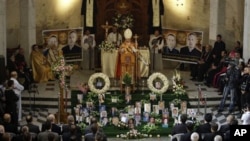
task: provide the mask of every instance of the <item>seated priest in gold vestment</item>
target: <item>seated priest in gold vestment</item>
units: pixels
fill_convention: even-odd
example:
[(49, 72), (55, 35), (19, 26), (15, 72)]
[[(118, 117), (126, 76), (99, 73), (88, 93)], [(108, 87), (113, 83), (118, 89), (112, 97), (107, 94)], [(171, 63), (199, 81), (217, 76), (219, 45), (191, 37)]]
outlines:
[(31, 57), (30, 55), (32, 69), (34, 81), (37, 82), (46, 82), (54, 79), (54, 77), (52, 73), (51, 68), (48, 62), (46, 57), (44, 56), (42, 52), (36, 44), (32, 46), (32, 48)]
[(119, 53), (118, 57), (116, 74), (117, 78), (121, 79), (127, 72), (132, 78), (132, 83), (135, 78), (136, 66), (136, 58), (137, 48), (135, 44), (132, 40), (132, 32), (130, 29), (126, 29), (124, 32), (124, 36), (125, 40), (120, 46), (119, 49)]

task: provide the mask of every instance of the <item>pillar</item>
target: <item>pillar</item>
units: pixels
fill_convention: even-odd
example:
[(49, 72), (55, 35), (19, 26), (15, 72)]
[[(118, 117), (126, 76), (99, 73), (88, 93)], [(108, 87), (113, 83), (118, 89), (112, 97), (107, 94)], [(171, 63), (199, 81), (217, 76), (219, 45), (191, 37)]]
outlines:
[[(31, 50), (31, 46), (36, 43), (36, 21), (35, 4), (35, 0), (21, 0), (20, 3), (20, 44), (23, 49), (24, 47), (24, 52), (26, 59), (27, 62), (29, 62), (29, 59)], [(29, 66), (29, 63), (28, 64)]]
[(6, 61), (6, 50), (7, 46), (6, 31), (7, 27), (6, 26), (6, 1), (8, 0), (0, 0), (0, 55), (4, 56), (5, 58), (5, 63)]
[(217, 33), (218, 34), (220, 34), (224, 33), (225, 13), (225, 0), (210, 0), (210, 15), (209, 32), (209, 42), (212, 46), (216, 40)]
[(250, 39), (249, 41), (250, 35), (250, 2), (249, 0), (245, 0), (244, 15), (244, 22), (243, 37), (243, 57), (245, 60), (246, 63), (247, 61), (250, 57)]

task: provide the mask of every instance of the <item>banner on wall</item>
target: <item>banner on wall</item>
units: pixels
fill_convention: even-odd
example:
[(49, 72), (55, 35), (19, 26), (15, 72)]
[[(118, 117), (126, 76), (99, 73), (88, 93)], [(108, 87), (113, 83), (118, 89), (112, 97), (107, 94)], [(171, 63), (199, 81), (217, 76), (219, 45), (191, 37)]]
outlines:
[(190, 61), (196, 63), (198, 59), (200, 59), (202, 51), (203, 32), (201, 31), (180, 30), (175, 29), (171, 29), (163, 28), (162, 33), (164, 36), (166, 42), (164, 47), (163, 48), (162, 53), (163, 59), (174, 59), (179, 60)]
[(82, 61), (83, 55), (82, 57), (82, 52), (81, 41), (83, 33), (83, 29), (81, 27), (79, 28), (63, 29), (59, 29), (43, 30), (42, 33), (43, 41), (45, 46), (49, 49), (51, 48), (50, 43), (51, 42), (49, 42), (51, 38), (55, 38), (57, 40), (58, 46), (57, 44), (57, 49), (62, 50), (64, 56), (66, 61), (70, 62), (71, 61)]

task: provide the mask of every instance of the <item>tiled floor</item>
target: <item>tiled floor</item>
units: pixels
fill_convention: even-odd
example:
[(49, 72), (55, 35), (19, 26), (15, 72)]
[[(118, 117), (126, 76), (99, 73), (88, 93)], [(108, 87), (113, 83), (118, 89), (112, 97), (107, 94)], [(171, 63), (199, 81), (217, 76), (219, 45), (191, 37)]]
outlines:
[[(33, 93), (29, 93), (28, 91), (24, 91), (22, 94), (23, 100), (23, 104), (29, 105), (34, 95), (36, 97), (37, 101), (35, 101), (35, 106), (32, 107), (32, 112), (36, 114), (35, 123), (36, 124), (40, 126), (42, 122), (46, 120), (46, 115), (49, 113), (55, 113), (58, 111), (57, 104), (58, 106), (58, 101), (54, 99), (58, 99), (59, 90), (58, 83), (57, 81), (49, 81), (51, 82), (37, 84), (37, 89), (38, 90)], [(191, 101), (190, 100), (191, 107), (198, 109), (197, 108), (198, 99), (197, 101), (198, 93), (198, 89), (200, 85), (202, 95), (204, 99), (207, 99), (207, 106), (206, 110), (204, 109), (205, 105), (201, 105), (199, 109), (201, 113), (213, 113), (214, 116), (213, 119), (214, 122), (218, 122), (220, 124), (224, 124), (225, 122), (225, 117), (227, 116), (227, 112), (226, 111), (222, 113), (217, 113), (217, 107), (220, 101), (221, 95), (218, 95), (218, 93), (215, 88), (209, 88), (202, 83), (200, 82), (195, 82), (190, 80), (189, 72), (187, 71), (181, 71), (181, 75), (187, 86), (187, 89), (186, 89), (188, 96)], [(69, 83), (70, 89), (77, 89), (77, 85), (78, 83), (87, 82), (90, 76), (90, 75), (94, 73), (94, 71), (84, 70), (77, 70), (72, 75)], [(174, 70), (167, 69), (162, 71), (162, 73), (166, 75), (168, 79), (172, 79), (171, 78), (173, 74)], [(38, 104), (45, 105), (54, 105), (54, 108), (47, 108), (41, 109), (41, 108), (36, 109), (36, 108)], [(23, 110), (24, 115), (30, 112), (30, 108), (24, 108), (24, 112)], [(52, 99), (54, 100), (49, 101), (51, 100), (45, 101), (40, 101), (38, 100), (39, 98), (43, 99), (44, 98)], [(197, 115), (196, 119), (200, 120), (203, 120), (203, 115)], [(25, 123), (23, 120), (20, 124)], [(70, 94), (68, 94), (69, 99), (70, 98)], [(163, 138), (158, 139), (162, 141)], [(34, 110), (34, 107), (35, 107), (36, 110)], [(31, 102), (33, 104), (34, 101)], [(166, 139), (168, 138), (164, 138), (164, 140)]]

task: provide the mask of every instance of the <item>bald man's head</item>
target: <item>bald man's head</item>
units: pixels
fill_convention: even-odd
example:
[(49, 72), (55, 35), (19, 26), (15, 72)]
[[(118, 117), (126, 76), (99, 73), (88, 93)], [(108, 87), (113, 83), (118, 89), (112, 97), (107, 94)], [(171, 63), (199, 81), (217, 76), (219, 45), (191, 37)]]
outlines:
[(16, 71), (12, 71), (10, 75), (11, 75), (12, 78), (17, 78), (18, 76), (18, 75)]

